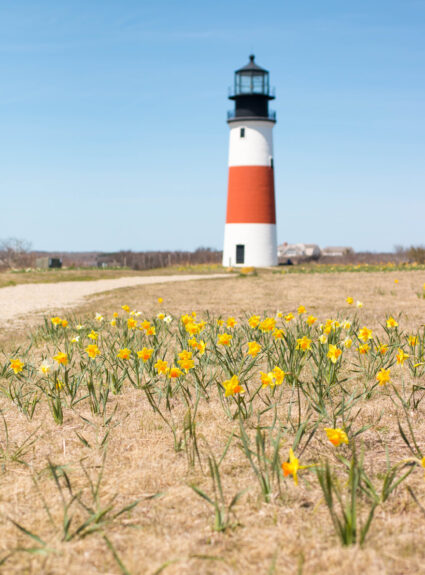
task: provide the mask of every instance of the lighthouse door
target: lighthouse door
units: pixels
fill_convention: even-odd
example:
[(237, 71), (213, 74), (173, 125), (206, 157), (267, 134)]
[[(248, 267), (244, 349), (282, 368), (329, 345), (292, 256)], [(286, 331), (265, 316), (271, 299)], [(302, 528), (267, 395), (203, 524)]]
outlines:
[(236, 245), (236, 264), (244, 264), (244, 260), (245, 260), (244, 256), (245, 252), (245, 245)]

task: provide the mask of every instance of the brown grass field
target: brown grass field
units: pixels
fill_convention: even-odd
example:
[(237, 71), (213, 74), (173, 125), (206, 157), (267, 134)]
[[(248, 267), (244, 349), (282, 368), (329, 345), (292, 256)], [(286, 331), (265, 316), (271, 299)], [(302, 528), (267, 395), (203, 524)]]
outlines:
[[(30, 420), (8, 397), (8, 383), (19, 379), (6, 370), (12, 357), (27, 357), (37, 364), (53, 345), (38, 335), (29, 351), (30, 331), (37, 334), (37, 321), (29, 316), (27, 327), (0, 333), (0, 369), (6, 365), (0, 385), (0, 572), (6, 574), (128, 574), (203, 575), (296, 574), (413, 575), (425, 572), (425, 471), (419, 463), (402, 466), (400, 473), (412, 472), (376, 509), (365, 543), (343, 546), (336, 533), (314, 468), (299, 471), (299, 485), (289, 477), (274, 478), (270, 501), (265, 502), (256, 476), (241, 446), (239, 420), (227, 417), (214, 386), (209, 399), (200, 401), (196, 421), (197, 443), (200, 455), (190, 462), (190, 437), (184, 449), (183, 427), (188, 408), (177, 393), (171, 399), (170, 409), (182, 444), (176, 450), (170, 429), (149, 405), (145, 392), (125, 381), (120, 393), (109, 395), (104, 415), (93, 413), (86, 399), (64, 409), (63, 424), (55, 423), (47, 399), (43, 396)], [(398, 320), (400, 332), (422, 334), (425, 321), (424, 271), (408, 271), (391, 273), (287, 274), (264, 272), (256, 276), (137, 287), (97, 295), (72, 313), (56, 310), (59, 316), (91, 323), (96, 312), (103, 313), (106, 321), (125, 304), (142, 312), (141, 318), (151, 318), (161, 311), (172, 315), (174, 330), (181, 315), (196, 311), (198, 320), (208, 313), (215, 318), (234, 316), (241, 326), (251, 314), (275, 316), (277, 311), (296, 313), (301, 304), (323, 324), (327, 318), (352, 319), (357, 315), (360, 327), (367, 326), (384, 339), (383, 325), (390, 314)], [(302, 418), (308, 430), (294, 450), (302, 465), (323, 465), (326, 460), (336, 469), (338, 487), (345, 498), (349, 488), (344, 466), (338, 456), (352, 457), (354, 443), (358, 454), (364, 452), (364, 469), (380, 490), (389, 459), (391, 467), (413, 457), (399, 431), (398, 419), (405, 432), (411, 424), (419, 449), (425, 450), (424, 402), (403, 410), (394, 393), (417, 386), (419, 398), (424, 392), (423, 368), (415, 379), (406, 366), (391, 365), (392, 385), (373, 387), (376, 377), (353, 371), (359, 360), (354, 343), (341, 374), (351, 392), (363, 394), (347, 418), (353, 417), (349, 444), (336, 448), (327, 441), (324, 427), (332, 427), (284, 380), (274, 407), (280, 423), (279, 463), (286, 461)], [(222, 531), (215, 530), (212, 506), (190, 487), (194, 484), (210, 496), (213, 491), (207, 460), (209, 454), (219, 459), (232, 433), (233, 437), (219, 470), (226, 504), (239, 492), (243, 492), (234, 508), (229, 526)], [(259, 420), (264, 431), (272, 425), (272, 411), (259, 415), (268, 402), (265, 389), (263, 405), (256, 397), (254, 413), (242, 423), (253, 442)], [(363, 525), (370, 505), (365, 494), (359, 492), (359, 517)], [(365, 304), (359, 311), (345, 303), (348, 295)], [(300, 377), (305, 382), (312, 378), (307, 364)], [(213, 373), (218, 385), (225, 377), (218, 368)], [(257, 384), (263, 359), (252, 373)], [(167, 346), (163, 351), (171, 359), (177, 350)], [(117, 514), (135, 501), (138, 505)], [(338, 385), (332, 399), (338, 401)], [(231, 397), (226, 405), (237, 405)], [(316, 423), (316, 432), (307, 440)], [(344, 427), (338, 418), (336, 427)]]

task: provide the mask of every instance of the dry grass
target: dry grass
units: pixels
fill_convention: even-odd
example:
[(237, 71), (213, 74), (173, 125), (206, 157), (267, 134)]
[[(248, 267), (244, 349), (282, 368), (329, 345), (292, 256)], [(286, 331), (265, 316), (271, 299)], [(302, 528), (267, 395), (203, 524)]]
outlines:
[[(285, 481), (282, 498), (264, 504), (249, 464), (234, 440), (222, 466), (224, 490), (230, 499), (239, 490), (247, 490), (236, 509), (238, 525), (219, 534), (213, 530), (211, 508), (188, 487), (194, 482), (210, 493), (209, 479), (198, 467), (190, 468), (184, 452), (175, 452), (170, 431), (152, 411), (141, 391), (127, 386), (122, 394), (110, 397), (108, 415), (116, 411), (108, 427), (102, 417), (92, 415), (84, 402), (69, 410), (62, 425), (55, 424), (45, 403), (40, 405), (33, 420), (29, 422), (5, 397), (0, 397), (0, 407), (8, 428), (8, 444), (0, 418), (0, 561), (11, 549), (41, 546), (14, 526), (12, 519), (42, 539), (52, 551), (40, 556), (22, 550), (9, 557), (1, 568), (3, 573), (90, 574), (127, 572), (133, 574), (292, 574), (425, 574), (425, 517), (407, 492), (404, 483), (386, 503), (379, 507), (364, 547), (342, 548), (337, 540), (320, 490), (312, 472), (296, 488), (290, 480)], [(301, 276), (266, 273), (255, 277), (146, 286), (122, 290), (97, 296), (74, 313), (83, 316), (99, 311), (109, 316), (124, 303), (150, 317), (158, 312), (157, 296), (163, 297), (165, 311), (177, 315), (194, 310), (222, 316), (294, 310), (301, 304), (322, 320), (347, 313), (347, 295), (362, 301), (361, 322), (377, 330), (387, 314), (399, 315), (404, 328), (416, 328), (424, 322), (425, 300), (418, 298), (425, 280), (425, 272), (402, 272), (396, 274), (370, 273)], [(141, 500), (137, 507), (106, 525), (104, 531), (122, 562), (121, 568), (100, 533), (67, 542), (61, 541), (63, 509), (57, 487), (46, 469), (49, 461), (66, 469), (76, 494), (81, 489), (85, 503), (90, 504), (88, 481), (82, 466), (93, 479), (98, 476), (102, 464), (103, 440), (108, 430), (105, 470), (100, 490), (100, 505), (107, 505), (113, 497), (116, 511), (135, 500)], [(364, 403), (358, 424), (372, 426), (360, 437), (365, 446), (369, 470), (378, 476), (385, 464), (385, 444), (394, 463), (409, 456), (397, 430), (396, 410), (388, 395), (381, 393)], [(202, 447), (219, 456), (231, 431), (239, 432), (237, 423), (225, 420), (218, 398), (201, 404), (197, 427)], [(335, 460), (334, 450), (318, 433), (302, 457), (308, 463), (319, 456)], [(421, 501), (425, 501), (424, 475), (418, 468), (407, 480)], [(415, 430), (424, 450), (424, 417), (422, 404), (413, 417)], [(20, 331), (2, 338), (4, 350), (25, 342), (26, 334)], [(33, 433), (30, 446), (15, 461), (17, 449)], [(73, 520), (75, 526), (86, 517), (81, 509)], [(282, 461), (291, 443), (289, 436), (282, 450)], [(50, 522), (43, 500), (51, 513)]]
[(23, 284), (44, 283), (55, 283), (67, 281), (89, 281), (105, 279), (112, 279), (124, 277), (132, 277), (156, 275), (197, 274), (223, 273), (223, 267), (215, 264), (207, 265), (200, 265), (180, 266), (172, 266), (150, 270), (145, 270), (137, 271), (127, 268), (107, 269), (85, 268), (73, 269), (69, 268), (59, 269), (37, 270), (30, 269), (26, 270), (4, 271), (0, 271), (0, 288), (5, 287)]

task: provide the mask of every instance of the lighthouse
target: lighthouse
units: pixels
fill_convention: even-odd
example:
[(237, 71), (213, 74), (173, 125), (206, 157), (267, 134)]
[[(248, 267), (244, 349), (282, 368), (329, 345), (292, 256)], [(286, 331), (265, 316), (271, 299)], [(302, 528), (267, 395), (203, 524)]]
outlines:
[(270, 90), (269, 72), (256, 64), (254, 55), (250, 55), (248, 64), (234, 72), (234, 86), (228, 98), (236, 103), (233, 111), (228, 112), (228, 123), (230, 130), (228, 191), (223, 256), (223, 266), (245, 266), (264, 267), (277, 265), (277, 250), (273, 147), (272, 131), (276, 121), (275, 113), (270, 111), (268, 104), (274, 97)]

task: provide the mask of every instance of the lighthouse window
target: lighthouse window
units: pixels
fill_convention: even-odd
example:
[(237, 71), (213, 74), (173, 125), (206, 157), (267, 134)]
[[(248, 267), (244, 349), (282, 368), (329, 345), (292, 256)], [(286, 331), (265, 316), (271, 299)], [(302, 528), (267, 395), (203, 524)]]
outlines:
[(270, 158), (270, 167), (273, 168), (274, 166), (273, 158), (271, 156)]
[(240, 136), (241, 138), (245, 138), (245, 128), (240, 128)]
[(236, 245), (236, 264), (244, 264), (244, 259), (245, 245)]

